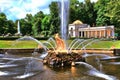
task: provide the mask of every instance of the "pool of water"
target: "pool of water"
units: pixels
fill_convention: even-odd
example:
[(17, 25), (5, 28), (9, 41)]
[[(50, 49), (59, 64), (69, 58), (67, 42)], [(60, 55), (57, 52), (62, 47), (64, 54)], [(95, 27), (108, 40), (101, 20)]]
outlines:
[(86, 62), (76, 62), (76, 64), (75, 66), (57, 67), (53, 67), (49, 65), (45, 65), (43, 64), (41, 59), (38, 59), (38, 57), (34, 57), (30, 55), (7, 55), (9, 54), (5, 55), (1, 54), (0, 57), (0, 80), (34, 80), (118, 80), (120, 79), (119, 74), (120, 76), (120, 58), (118, 57), (107, 57), (99, 55), (90, 55), (86, 57)]

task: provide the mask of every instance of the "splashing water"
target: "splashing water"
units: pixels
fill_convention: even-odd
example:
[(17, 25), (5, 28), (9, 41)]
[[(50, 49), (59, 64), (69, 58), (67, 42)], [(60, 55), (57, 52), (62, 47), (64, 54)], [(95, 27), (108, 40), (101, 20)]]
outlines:
[(116, 77), (105, 74), (99, 71), (91, 65), (88, 64), (84, 62), (75, 62), (75, 64), (80, 64), (78, 65), (83, 67), (83, 65), (86, 71), (82, 72), (83, 73), (88, 75), (102, 78), (108, 80), (117, 80)]
[(45, 46), (44, 47), (43, 43), (34, 38), (30, 36), (25, 36), (23, 37), (22, 37), (16, 40), (17, 41), (28, 40), (32, 40), (36, 42), (43, 47), (45, 51), (47, 50)]
[[(36, 59), (35, 59), (31, 57), (28, 61), (26, 67), (25, 66), (25, 70), (24, 74), (16, 76), (16, 77), (13, 78), (16, 79), (23, 79), (36, 75), (39, 71), (37, 70), (43, 70), (41, 69), (43, 65), (42, 63), (38, 63), (42, 65), (38, 66), (38, 64), (36, 64)], [(38, 72), (35, 72), (36, 71)]]
[(10, 75), (8, 76), (12, 75), (16, 75), (18, 73), (14, 73), (5, 71), (4, 72), (0, 71), (0, 76), (6, 76)]
[(20, 29), (20, 22), (18, 20), (17, 26), (17, 30), (18, 30), (17, 34), (21, 34)]
[[(30, 36), (25, 36), (18, 39), (17, 40), (16, 39), (14, 43), (12, 43), (11, 48), (6, 51), (7, 54), (10, 54), (10, 53), (18, 53), (19, 51), (17, 51), (17, 49), (14, 49), (14, 51), (11, 49), (15, 47), (16, 48), (16, 47), (19, 47), (21, 44), (24, 44), (25, 42), (26, 46), (29, 46), (29, 44), (32, 44), (32, 45), (34, 44), (34, 45), (38, 45), (41, 46), (42, 52), (41, 53), (40, 52), (37, 52), (37, 56), (38, 58), (41, 56), (42, 59), (42, 58), (47, 56), (47, 50), (49, 49), (43, 43), (37, 40), (38, 40)], [(40, 49), (38, 48), (38, 46), (37, 46), (37, 48), (35, 48), (35, 50), (31, 53), (35, 57), (34, 55), (36, 55), (36, 53), (35, 52), (36, 50), (39, 50), (40, 51)], [(27, 44), (26, 44), (27, 41)], [(45, 51), (43, 52), (43, 51)], [(38, 53), (40, 53), (38, 54)], [(19, 48), (18, 48), (19, 49)], [(43, 56), (44, 55), (44, 56)]]
[(68, 22), (69, 8), (69, 2), (70, 4), (69, 0), (60, 0), (61, 2), (60, 10), (61, 14), (60, 12), (61, 24), (61, 33), (62, 39), (66, 40), (67, 36), (67, 28)]
[(110, 62), (107, 64), (119, 65), (120, 65), (120, 62)]
[(111, 60), (120, 59), (120, 56), (107, 56), (109, 57), (104, 57), (100, 59), (102, 60)]
[(12, 57), (14, 58), (10, 57), (10, 59), (7, 55), (7, 57), (2, 56), (4, 57), (0, 58), (0, 63), (4, 63), (5, 64), (0, 64), (0, 76), (2, 77), (6, 76), (10, 76), (14, 78), (15, 79), (23, 79), (33, 76), (37, 74), (43, 70), (43, 64), (41, 59), (30, 57), (24, 57), (16, 58)]
[(36, 75), (33, 73), (27, 73), (22, 75), (14, 77), (12, 78), (16, 79), (23, 79)]

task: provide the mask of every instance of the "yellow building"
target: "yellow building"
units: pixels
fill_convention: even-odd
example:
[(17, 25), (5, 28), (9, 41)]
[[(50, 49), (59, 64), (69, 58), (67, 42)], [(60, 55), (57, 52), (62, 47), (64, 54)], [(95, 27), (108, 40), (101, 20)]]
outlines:
[(77, 20), (75, 21), (71, 24), (70, 23), (68, 28), (69, 30), (69, 36), (72, 37), (89, 38), (114, 38), (114, 26), (105, 26), (95, 27), (91, 27), (87, 24), (83, 24), (81, 21)]

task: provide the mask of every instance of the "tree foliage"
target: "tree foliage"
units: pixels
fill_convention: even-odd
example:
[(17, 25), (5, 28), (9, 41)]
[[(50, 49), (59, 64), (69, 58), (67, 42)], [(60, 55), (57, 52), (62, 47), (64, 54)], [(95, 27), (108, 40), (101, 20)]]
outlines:
[(76, 20), (77, 20), (77, 19), (82, 21), (84, 23), (92, 25), (91, 26), (97, 22), (95, 22), (96, 18), (96, 11), (94, 9), (94, 5), (96, 5), (89, 0), (85, 0), (85, 3), (77, 1), (78, 0), (71, 0), (70, 9), (70, 23), (71, 23)]
[[(117, 32), (119, 32), (120, 34), (119, 28), (120, 30), (120, 1), (118, 0), (99, 0), (95, 3), (90, 0), (84, 0), (84, 2), (80, 2), (77, 0), (70, 0), (70, 4), (69, 19), (69, 24), (73, 23), (76, 20), (81, 20), (83, 23), (88, 24), (92, 26), (94, 25), (98, 26), (109, 25), (115, 25), (115, 31), (117, 28)], [(52, 2), (49, 6), (50, 14), (45, 14), (41, 11), (40, 11), (34, 15), (30, 14), (26, 14), (26, 17), (22, 19), (19, 20), (20, 24), (20, 29), (22, 34), (25, 35), (43, 36), (48, 37), (55, 34), (56, 33), (60, 33), (60, 4), (62, 4), (58, 1), (59, 2)], [(17, 19), (14, 23), (12, 20), (7, 20), (6, 14), (1, 12), (0, 15), (0, 35), (7, 34), (9, 33), (13, 35), (16, 33), (17, 33), (17, 24), (18, 20)]]
[(50, 15), (52, 19), (51, 20), (51, 27), (53, 27), (52, 34), (54, 34), (60, 32), (60, 23), (59, 10), (59, 6), (58, 8), (59, 1), (58, 3), (56, 2), (52, 2), (50, 6), (49, 5), (50, 11)]
[[(71, 23), (77, 19), (78, 19), (78, 16), (80, 18), (79, 12), (81, 11), (79, 10), (81, 7), (79, 7), (80, 5), (79, 1), (76, 0), (70, 0), (70, 11), (69, 11), (70, 13), (69, 14), (70, 15), (69, 18), (70, 20), (69, 20), (69, 23)], [(81, 4), (82, 7), (82, 4)], [(79, 8), (78, 7), (79, 7)], [(81, 20), (81, 19), (80, 20)]]
[(0, 13), (0, 34), (3, 35), (9, 33), (11, 34), (15, 32), (15, 27), (14, 29), (15, 26), (13, 21), (11, 20), (7, 20), (6, 15), (4, 13)]
[(120, 28), (120, 0), (109, 0), (111, 1), (107, 4), (106, 13), (105, 15), (110, 18), (111, 24), (115, 25), (115, 26)]
[(98, 0), (98, 1), (95, 5), (95, 9), (97, 12), (96, 24), (99, 26), (105, 25), (109, 25), (110, 24), (110, 20), (109, 17), (108, 17), (105, 15), (107, 11), (106, 8), (107, 8), (107, 4), (111, 1), (109, 0)]

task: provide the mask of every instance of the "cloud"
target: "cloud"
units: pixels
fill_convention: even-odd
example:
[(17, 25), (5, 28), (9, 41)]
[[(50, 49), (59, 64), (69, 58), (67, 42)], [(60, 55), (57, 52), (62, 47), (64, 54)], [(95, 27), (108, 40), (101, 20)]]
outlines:
[(91, 0), (91, 2), (97, 2), (99, 0)]
[(25, 14), (30, 14), (31, 13), (33, 15), (40, 11), (42, 11), (47, 14), (48, 12), (49, 14), (49, 6), (48, 8), (49, 4), (53, 1), (51, 0), (0, 0), (0, 11), (5, 13), (6, 14), (8, 19), (11, 20), (20, 19), (25, 17), (27, 15)]
[[(91, 0), (91, 2), (97, 2), (99, 0)], [(84, 2), (86, 0), (79, 0), (80, 2)]]
[[(49, 12), (49, 6), (52, 1), (61, 1), (59, 0), (0, 0), (0, 11), (5, 13), (7, 15), (7, 19), (10, 20), (16, 21), (14, 20), (19, 19), (20, 19), (25, 17), (27, 13), (28, 14), (32, 14), (33, 15), (40, 11), (42, 11), (46, 14), (50, 13)], [(93, 2), (94, 1), (95, 2), (98, 0), (90, 0)], [(83, 0), (78, 0), (81, 1), (85, 1)]]

